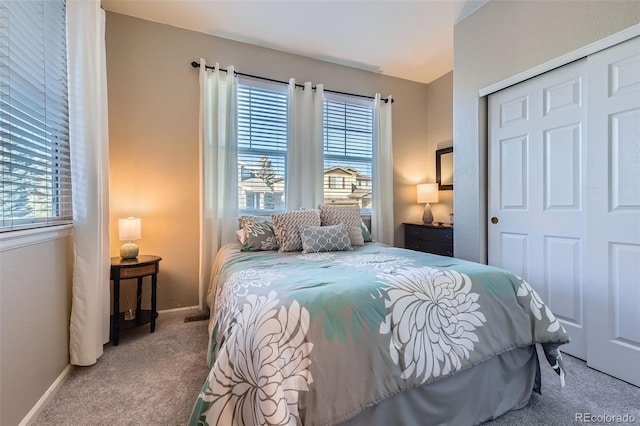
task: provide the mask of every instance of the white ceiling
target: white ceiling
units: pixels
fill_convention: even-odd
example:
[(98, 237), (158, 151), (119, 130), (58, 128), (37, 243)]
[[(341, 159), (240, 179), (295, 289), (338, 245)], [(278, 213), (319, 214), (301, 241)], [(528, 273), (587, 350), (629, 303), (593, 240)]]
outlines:
[(111, 11), (269, 48), (423, 83), (429, 83), (453, 69), (453, 26), (489, 0), (388, 0), (382, 1), (360, 0), (351, 1), (333, 0), (262, 1), (226, 0), (102, 0), (104, 9)]

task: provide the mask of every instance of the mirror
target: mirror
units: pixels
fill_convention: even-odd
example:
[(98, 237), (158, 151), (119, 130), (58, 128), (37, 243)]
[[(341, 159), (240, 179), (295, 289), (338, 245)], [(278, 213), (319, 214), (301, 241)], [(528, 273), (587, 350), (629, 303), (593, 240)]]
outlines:
[(453, 190), (453, 147), (436, 150), (436, 180), (439, 185), (439, 190)]

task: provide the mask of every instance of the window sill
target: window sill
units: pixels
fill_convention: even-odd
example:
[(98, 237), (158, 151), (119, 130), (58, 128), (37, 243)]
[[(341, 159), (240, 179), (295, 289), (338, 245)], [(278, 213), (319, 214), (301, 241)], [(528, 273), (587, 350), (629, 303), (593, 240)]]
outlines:
[(66, 237), (72, 234), (72, 230), (73, 226), (70, 224), (61, 225), (42, 228), (5, 232), (0, 234), (0, 252), (6, 251), (54, 240), (57, 239)]
[(254, 209), (244, 209), (238, 211), (238, 217), (245, 216), (254, 216), (270, 218), (272, 213), (283, 213), (289, 211), (287, 210), (276, 210)]

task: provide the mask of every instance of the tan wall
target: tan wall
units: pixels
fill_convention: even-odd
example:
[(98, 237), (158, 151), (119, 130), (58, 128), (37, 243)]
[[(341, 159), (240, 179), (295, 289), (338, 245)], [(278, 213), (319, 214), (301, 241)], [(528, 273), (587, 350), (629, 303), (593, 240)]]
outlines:
[(487, 253), (486, 229), (487, 225), (487, 177), (486, 98), (478, 98), (478, 90), (585, 46), (640, 22), (640, 8), (637, 1), (490, 1), (454, 27), (454, 141), (455, 223), (454, 250), (457, 257), (486, 263)]
[(427, 85), (342, 66), (112, 13), (107, 13), (107, 64), (109, 103), (111, 241), (113, 256), (118, 254), (117, 221), (118, 217), (139, 216), (143, 221), (143, 238), (138, 243), (142, 252), (162, 255), (158, 300), (160, 309), (194, 305), (198, 302), (198, 73), (188, 63), (203, 56), (209, 63), (219, 62), (222, 66), (235, 65), (238, 71), (283, 80), (295, 77), (297, 82), (310, 81), (323, 84), (328, 89), (368, 95), (379, 92), (384, 96), (391, 94), (396, 98), (393, 114), (394, 195), (388, 201), (394, 203), (396, 245), (403, 246), (402, 221), (417, 219), (415, 185), (434, 176), (434, 143), (427, 142)]
[[(449, 72), (428, 85), (428, 109), (429, 113), (427, 117), (428, 141), (431, 152), (431, 161), (433, 161), (433, 166), (429, 165), (429, 170), (433, 170), (435, 182), (435, 150), (453, 146), (453, 72)], [(450, 218), (449, 216), (453, 211), (453, 196), (455, 189), (455, 184), (453, 190), (439, 191), (439, 202), (432, 205), (432, 209), (435, 221), (448, 223)]]
[[(417, 183), (436, 182), (435, 150), (453, 146), (453, 112), (452, 108), (453, 80), (453, 72), (449, 72), (427, 85), (427, 98), (426, 102), (428, 114), (426, 115), (427, 139), (426, 145), (421, 147), (421, 155), (411, 160), (415, 170), (421, 170), (415, 177)], [(449, 223), (450, 215), (453, 211), (453, 190), (439, 191), (439, 203), (430, 203), (435, 222)], [(405, 207), (403, 218), (400, 222), (412, 222), (421, 223), (424, 209), (424, 205), (415, 203), (416, 195), (416, 187), (413, 185), (403, 188), (406, 192), (406, 197), (413, 197), (414, 203)], [(396, 168), (403, 168), (407, 161), (406, 157), (402, 163), (395, 161)], [(413, 149), (409, 145), (408, 150)]]
[(69, 322), (71, 303), (71, 237), (65, 237), (50, 241), (0, 252), (0, 425), (17, 425), (22, 420), (69, 363)]

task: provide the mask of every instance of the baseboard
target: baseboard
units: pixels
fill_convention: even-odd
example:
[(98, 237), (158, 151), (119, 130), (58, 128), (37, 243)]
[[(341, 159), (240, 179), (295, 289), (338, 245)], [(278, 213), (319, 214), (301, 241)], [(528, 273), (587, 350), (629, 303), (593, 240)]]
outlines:
[(189, 315), (184, 318), (184, 322), (192, 322), (209, 320), (210, 318), (210, 314), (209, 310), (201, 310), (196, 313)]
[(194, 306), (169, 309), (158, 311), (158, 313), (171, 313), (184, 312), (188, 315), (184, 317), (184, 322), (189, 322), (205, 320), (209, 320), (209, 311), (201, 310), (199, 306), (195, 305)]
[(42, 396), (22, 420), (19, 424), (19, 426), (27, 426), (32, 424), (43, 409), (65, 381), (73, 369), (73, 365), (69, 364), (66, 367)]
[[(72, 365), (68, 364), (65, 368), (52, 384), (22, 420), (19, 424), (19, 426), (27, 426), (31, 425), (50, 400), (59, 389), (73, 369)], [(193, 306), (183, 307), (161, 310), (157, 312), (162, 313), (171, 313), (183, 311), (196, 312), (200, 311), (198, 305)]]
[(159, 310), (158, 313), (170, 313), (184, 311), (196, 311), (200, 310), (198, 305), (194, 305), (194, 306), (183, 307), (167, 309), (163, 310)]

